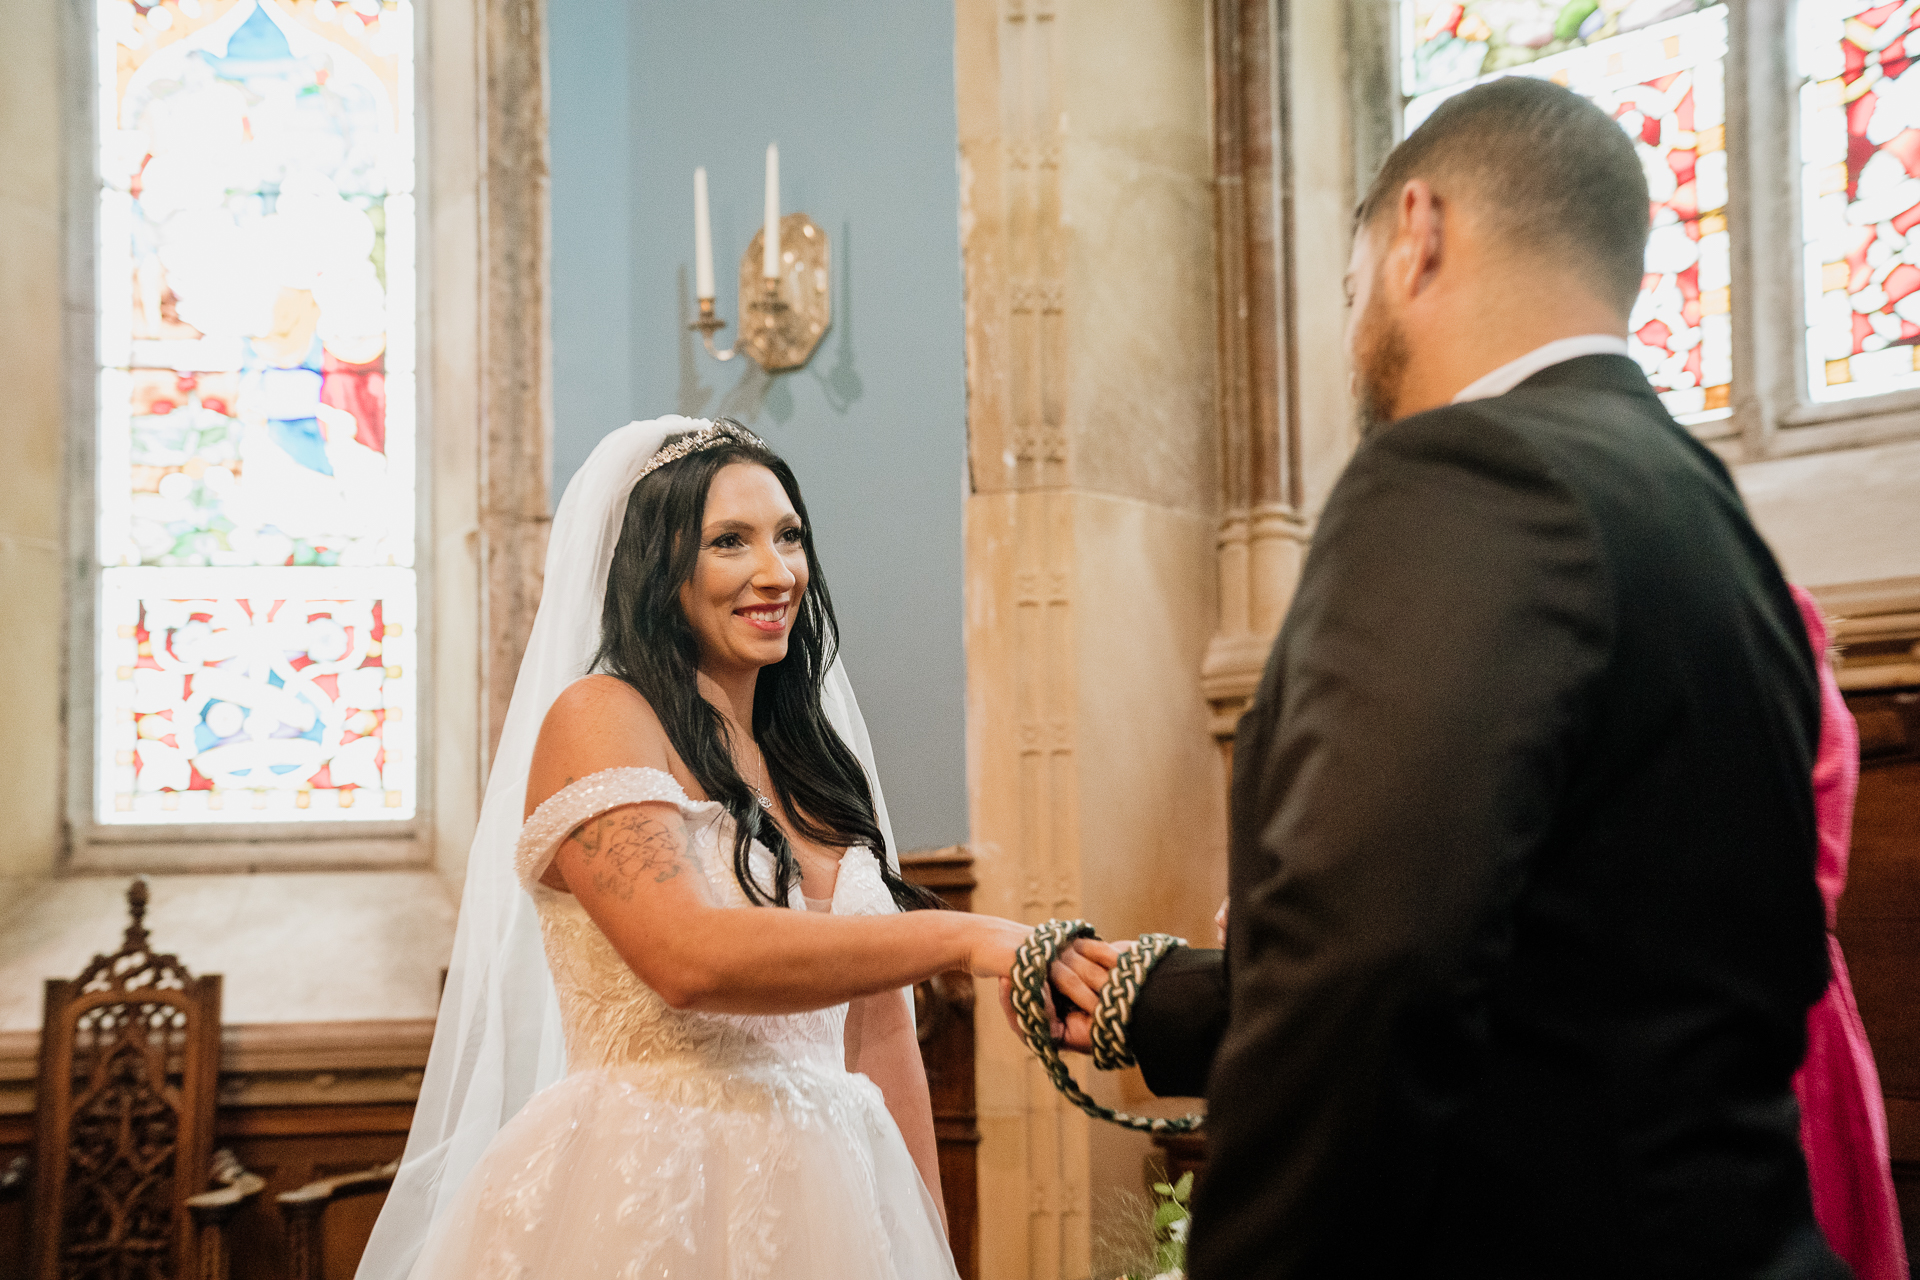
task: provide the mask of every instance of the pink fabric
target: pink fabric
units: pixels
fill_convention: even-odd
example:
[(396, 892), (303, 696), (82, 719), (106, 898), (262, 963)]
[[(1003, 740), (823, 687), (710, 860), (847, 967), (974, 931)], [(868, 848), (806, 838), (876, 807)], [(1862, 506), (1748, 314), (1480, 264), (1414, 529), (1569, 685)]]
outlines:
[(1857, 730), (1830, 667), (1826, 624), (1817, 602), (1804, 589), (1792, 587), (1816, 656), (1822, 696), (1822, 729), (1812, 778), (1819, 845), (1816, 878), (1826, 905), (1831, 981), (1822, 998), (1809, 1012), (1807, 1055), (1793, 1082), (1802, 1112), (1801, 1132), (1808, 1163), (1816, 1219), (1831, 1246), (1852, 1268), (1859, 1280), (1908, 1280), (1907, 1262), (1891, 1175), (1887, 1124), (1877, 1071), (1855, 1001), (1839, 942), (1833, 935), (1838, 901), (1845, 887), (1853, 811), (1859, 771)]

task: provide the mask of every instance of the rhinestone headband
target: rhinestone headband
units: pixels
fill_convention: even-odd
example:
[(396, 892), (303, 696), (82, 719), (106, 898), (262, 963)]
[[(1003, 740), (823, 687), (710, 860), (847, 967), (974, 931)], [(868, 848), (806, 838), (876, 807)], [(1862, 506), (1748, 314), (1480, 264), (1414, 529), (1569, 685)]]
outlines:
[(745, 444), (771, 452), (765, 442), (736, 422), (727, 418), (720, 418), (660, 449), (645, 464), (636, 477), (636, 483), (652, 472), (692, 454), (732, 443)]

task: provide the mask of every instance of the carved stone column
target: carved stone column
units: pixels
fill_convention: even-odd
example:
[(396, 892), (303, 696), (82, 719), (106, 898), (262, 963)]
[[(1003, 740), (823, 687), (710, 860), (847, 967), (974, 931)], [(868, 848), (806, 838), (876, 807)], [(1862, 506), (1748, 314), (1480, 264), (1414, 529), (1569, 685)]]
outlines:
[[(1213, 624), (1213, 276), (1203, 9), (1184, 0), (958, 0), (956, 57), (967, 322), (970, 491), (965, 510), (971, 835), (980, 910), (1033, 921), (1084, 915), (1113, 937), (1164, 928), (1201, 937), (1220, 892), (1224, 842), (1220, 766), (1209, 736), (1198, 671)], [(1003, 1023), (990, 991), (979, 1002), (981, 1275), (987, 1280), (1082, 1280), (1093, 1265), (1089, 1242), (1109, 1187), (1139, 1192), (1144, 1140), (1088, 1121), (1063, 1100)], [(1117, 1104), (1147, 1105), (1136, 1077), (1105, 1077), (1089, 1085)]]
[(549, 516), (549, 474), (552, 432), (549, 302), (549, 191), (545, 0), (481, 0), (485, 86), (484, 279), (480, 359), (483, 383), (479, 527), (485, 636), (485, 728), (488, 761), (498, 743), (514, 682), (540, 596)]
[(431, 715), (435, 747), (431, 807), (435, 864), (457, 898), (484, 785), (540, 594), (549, 512), (548, 479), (551, 435), (548, 261), (548, 184), (544, 0), (425, 0), (425, 233), (421, 237), (424, 307), (422, 406), (428, 457), (421, 473), (432, 520)]
[[(1065, 228), (1060, 225), (1060, 141), (1053, 64), (1058, 28), (1053, 0), (962, 0), (958, 7), (958, 66), (969, 391), (968, 613), (989, 609), (992, 622), (968, 627), (969, 717), (973, 822), (983, 909), (1036, 921), (1079, 911), (1080, 891), (1075, 808), (1069, 506), (1063, 493), (1069, 453), (1062, 422)], [(1043, 1073), (989, 1024), (980, 1033), (982, 1274), (995, 1280), (1084, 1274), (1088, 1266), (1087, 1122), (1057, 1097)]]
[(1280, 71), (1286, 64), (1287, 0), (1214, 0), (1211, 18), (1218, 293), (1219, 413), (1221, 504), (1218, 549), (1221, 606), (1218, 629), (1208, 649), (1202, 675), (1216, 737), (1229, 741), (1255, 686), (1299, 574), (1309, 528), (1303, 516), (1295, 304), (1292, 138)]

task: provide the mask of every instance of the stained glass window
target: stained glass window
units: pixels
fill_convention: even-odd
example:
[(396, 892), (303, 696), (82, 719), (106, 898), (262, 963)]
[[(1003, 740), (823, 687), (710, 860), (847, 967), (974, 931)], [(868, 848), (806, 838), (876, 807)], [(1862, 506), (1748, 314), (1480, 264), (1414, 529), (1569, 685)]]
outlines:
[(294, 817), (391, 817), (410, 806), (413, 787), (412, 688), (415, 628), (412, 574), (391, 569), (208, 571), (140, 568), (111, 578), (103, 597), (103, 620), (109, 629), (106, 716), (114, 743), (108, 783), (116, 813), (146, 820), (255, 821)]
[(1629, 321), (1629, 347), (1672, 413), (1683, 423), (1727, 417), (1731, 396), (1731, 246), (1726, 214), (1728, 191), (1724, 86), (1726, 8), (1685, 3), (1494, 0), (1442, 5), (1417, 0), (1401, 9), (1409, 27), (1404, 75), (1406, 129), (1410, 132), (1450, 95), (1505, 73), (1548, 78), (1588, 97), (1612, 115), (1634, 140), (1649, 182), (1653, 217), (1642, 290)]
[(1800, 5), (1801, 136), (1809, 388), (1814, 401), (1834, 400), (1920, 385), (1915, 355), (1920, 334), (1920, 202), (1920, 73), (1911, 70), (1920, 51), (1920, 14), (1911, 3), (1866, 4), (1844, 0)]
[(1410, 96), (1516, 69), (1539, 59), (1593, 44), (1711, 6), (1714, 0), (1464, 0), (1415, 0), (1402, 6), (1405, 93)]
[(414, 813), (414, 275), (413, 38), (410, 0), (98, 0), (99, 257), (97, 757), (96, 814), (102, 823), (403, 818)]

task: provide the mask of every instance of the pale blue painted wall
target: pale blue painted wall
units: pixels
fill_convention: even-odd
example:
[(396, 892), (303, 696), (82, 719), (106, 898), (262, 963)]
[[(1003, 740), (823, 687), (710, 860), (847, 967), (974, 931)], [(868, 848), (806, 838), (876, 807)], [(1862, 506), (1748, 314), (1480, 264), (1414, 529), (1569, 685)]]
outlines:
[[(910, 850), (965, 840), (961, 507), (965, 484), (965, 406), (951, 5), (845, 0), (828, 5), (787, 0), (550, 0), (556, 495), (602, 434), (630, 419), (668, 412), (731, 412), (751, 422), (794, 466), (807, 497), (844, 634), (843, 651), (872, 732), (899, 843)], [(757, 386), (753, 368), (696, 355), (682, 326), (692, 310), (692, 169), (708, 167), (724, 344), (737, 330), (736, 265), (760, 219), (764, 145), (780, 143), (785, 210), (808, 212), (834, 240), (834, 326), (808, 366)]]

